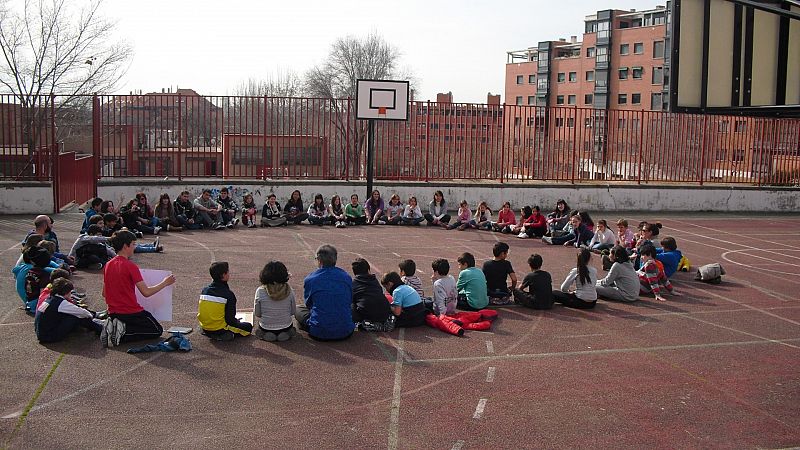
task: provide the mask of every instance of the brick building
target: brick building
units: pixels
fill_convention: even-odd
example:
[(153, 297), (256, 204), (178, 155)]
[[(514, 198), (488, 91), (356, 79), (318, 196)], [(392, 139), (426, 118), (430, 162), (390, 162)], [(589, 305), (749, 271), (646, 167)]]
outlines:
[(575, 35), (569, 40), (543, 41), (525, 50), (507, 52), (505, 87), (507, 104), (536, 106), (571, 106), (601, 109), (648, 110), (666, 110), (668, 95), (668, 9), (662, 6), (644, 11), (603, 10), (585, 18), (585, 31), (580, 42)]

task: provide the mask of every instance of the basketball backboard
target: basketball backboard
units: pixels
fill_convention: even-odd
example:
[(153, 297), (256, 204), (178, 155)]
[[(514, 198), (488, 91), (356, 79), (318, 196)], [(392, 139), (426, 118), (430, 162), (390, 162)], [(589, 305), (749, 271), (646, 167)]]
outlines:
[(357, 92), (356, 96), (357, 106), (357, 119), (390, 120), (408, 120), (409, 91), (409, 81), (379, 80), (368, 80), (358, 79), (357, 84)]

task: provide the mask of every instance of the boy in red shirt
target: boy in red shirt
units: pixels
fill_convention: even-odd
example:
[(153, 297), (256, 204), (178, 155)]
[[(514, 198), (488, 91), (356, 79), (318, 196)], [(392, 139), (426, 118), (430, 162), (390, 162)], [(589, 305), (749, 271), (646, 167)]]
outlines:
[(144, 310), (137, 300), (135, 294), (135, 288), (145, 297), (149, 297), (175, 282), (174, 274), (168, 276), (155, 286), (149, 286), (145, 283), (137, 265), (130, 261), (136, 246), (136, 237), (131, 231), (121, 230), (112, 236), (111, 243), (117, 255), (108, 262), (104, 268), (103, 295), (108, 306), (109, 317), (101, 334), (101, 342), (104, 347), (118, 346), (123, 342), (128, 342), (136, 340), (158, 338), (163, 332), (163, 328), (149, 312)]

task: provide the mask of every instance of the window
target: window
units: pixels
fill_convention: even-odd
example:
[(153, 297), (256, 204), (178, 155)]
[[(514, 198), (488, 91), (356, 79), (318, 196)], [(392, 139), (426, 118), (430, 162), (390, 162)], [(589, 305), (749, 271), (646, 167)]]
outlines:
[(584, 119), (584, 124), (585, 128), (592, 128), (592, 118), (588, 118), (588, 117)]
[[(260, 146), (234, 146), (233, 150), (232, 161), (233, 164), (263, 164), (265, 156), (265, 148)], [(266, 147), (266, 155), (267, 161), (272, 161), (271, 151), (272, 151), (271, 147)]]
[(628, 55), (629, 53), (629, 44), (621, 44), (620, 47), (620, 55)]
[(537, 90), (541, 92), (547, 91), (549, 87), (549, 81), (547, 77), (542, 77), (538, 79), (537, 84)]
[(608, 21), (604, 21), (602, 22), (598, 22), (597, 25), (597, 38), (598, 40), (603, 39), (608, 39), (610, 35), (609, 31), (609, 27), (610, 23)]
[(596, 63), (604, 63), (608, 62), (608, 49), (605, 47), (599, 47), (596, 51)]
[(576, 95), (568, 95), (568, 104), (571, 105), (575, 105), (576, 103)]
[(741, 149), (737, 149), (733, 151), (733, 154), (732, 161), (737, 162), (739, 162), (744, 161), (745, 157), (745, 151)]
[(590, 58), (595, 57), (595, 48), (593, 47), (588, 47), (586, 50), (586, 57)]
[(593, 94), (585, 94), (584, 99), (584, 104), (588, 104), (586, 105), (592, 104), (593, 100)]
[(283, 147), (281, 150), (281, 165), (319, 165), (321, 153), (319, 148), (289, 147)]
[(531, 84), (535, 84), (536, 80), (536, 76), (534, 75), (529, 75), (528, 78), (528, 83)]
[(562, 95), (558, 95), (556, 98), (556, 104), (561, 105), (565, 104), (564, 103), (564, 96)]
[(574, 128), (575, 124), (575, 120), (573, 117), (569, 117), (568, 119), (567, 117), (567, 127), (570, 128)]
[(559, 72), (557, 75), (557, 82), (559, 82), (560, 83), (565, 81), (565, 73)]
[(519, 117), (515, 117), (514, 120), (514, 125), (515, 127), (520, 125), (521, 121), (521, 118)]
[(658, 111), (662, 110), (662, 93), (651, 93), (651, 110)]
[(718, 132), (723, 133), (727, 133), (729, 129), (729, 121), (727, 120), (722, 120), (718, 122), (717, 121), (717, 126)]
[(622, 29), (630, 28), (630, 23), (626, 21), (620, 21), (619, 24), (619, 28)]
[(527, 104), (530, 105), (535, 105), (535, 96), (528, 96), (527, 99)]
[(635, 105), (637, 105), (641, 104), (641, 94), (639, 93), (635, 93), (631, 95), (631, 103)]
[(665, 46), (665, 42), (663, 41), (657, 41), (653, 43), (653, 58), (664, 58)]
[(618, 71), (620, 80), (624, 80), (628, 79), (628, 68), (626, 67), (620, 67)]
[(604, 71), (600, 71), (596, 73), (595, 78), (595, 86), (600, 87), (606, 87), (607, 85), (608, 72)]
[(618, 104), (622, 105), (627, 104), (627, 94), (618, 94)]
[(588, 82), (594, 81), (594, 71), (586, 71), (585, 76), (585, 80)]
[(548, 67), (549, 61), (549, 52), (545, 51), (540, 51), (539, 54), (538, 58), (537, 67), (540, 69), (545, 69)]
[(619, 119), (618, 120), (618, 129), (625, 129), (626, 125), (626, 119), (622, 118), (621, 118)]
[(537, 96), (536, 105), (537, 106), (542, 107), (547, 106), (546, 96)]
[(523, 79), (524, 79), (523, 75), (517, 75), (516, 78), (516, 84), (521, 85), (519, 84), (523, 84)]
[(417, 136), (419, 140), (424, 140), (426, 139), (426, 135), (424, 134), (420, 134)]
[(651, 83), (655, 85), (661, 85), (663, 82), (663, 67), (653, 67), (652, 70)]
[(555, 127), (559, 127), (559, 128), (564, 126), (564, 118), (556, 118), (555, 121)]
[(633, 78), (636, 79), (642, 79), (643, 75), (643, 68), (641, 67), (633, 67), (632, 70)]
[(569, 72), (569, 82), (577, 82), (577, 72)]
[[(439, 129), (439, 123), (434, 123), (436, 122), (432, 123), (431, 122), (430, 127), (432, 129)], [(516, 97), (519, 98), (521, 97)]]
[(716, 149), (715, 154), (715, 159), (718, 161), (723, 161), (726, 159), (727, 155), (727, 150), (725, 149)]
[(643, 54), (644, 52), (644, 44), (642, 43), (635, 43), (634, 46), (634, 53), (637, 54)]
[(743, 120), (737, 120), (735, 124), (735, 132), (745, 132), (747, 129), (747, 122)]

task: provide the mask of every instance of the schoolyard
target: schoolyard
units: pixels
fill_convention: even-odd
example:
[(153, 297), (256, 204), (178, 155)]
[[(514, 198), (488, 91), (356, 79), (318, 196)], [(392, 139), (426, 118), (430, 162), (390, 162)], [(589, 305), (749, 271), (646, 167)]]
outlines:
[[(126, 354), (127, 347), (103, 349), (94, 334), (78, 332), (66, 342), (43, 346), (36, 342), (31, 319), (21, 309), (10, 272), (33, 216), (0, 216), (0, 259), (7, 272), (0, 280), (0, 335), (3, 343), (0, 370), (0, 447), (17, 448), (439, 448), (443, 449), (554, 448), (783, 448), (800, 444), (800, 215), (634, 213), (624, 216), (634, 225), (640, 220), (659, 220), (664, 226), (660, 236), (674, 236), (693, 266), (720, 261), (728, 273), (720, 286), (693, 281), (693, 273), (677, 273), (672, 280), (682, 295), (663, 303), (644, 298), (633, 305), (600, 301), (595, 310), (583, 311), (556, 306), (549, 312), (514, 306), (501, 308), (490, 333), (469, 331), (461, 339), (425, 326), (386, 333), (356, 332), (348, 342), (319, 343), (302, 334), (280, 345), (249, 338), (214, 343), (198, 333), (195, 316), (200, 289), (209, 282), (208, 265), (221, 259), (231, 263), (231, 285), (242, 311), (250, 310), (260, 268), (271, 258), (284, 261), (293, 275), (290, 282), (301, 299), (303, 277), (315, 268), (314, 250), (324, 242), (339, 248), (339, 266), (349, 272), (352, 259), (363, 255), (378, 273), (396, 269), (400, 259), (415, 259), (427, 293), (431, 291), (430, 262), (439, 256), (454, 261), (465, 250), (473, 253), (481, 265), (498, 238), (511, 244), (510, 259), (520, 279), (528, 270), (525, 260), (536, 251), (557, 286), (575, 262), (575, 250), (488, 232), (376, 226), (341, 229), (305, 225), (285, 228), (166, 233), (160, 238), (166, 253), (134, 256), (138, 266), (175, 272), (174, 325), (194, 326), (191, 352)], [(77, 212), (53, 216), (63, 251), (68, 251), (84, 217)], [(89, 305), (103, 310), (100, 272), (78, 272), (73, 279), (79, 290), (89, 292)], [(598, 213), (593, 218), (618, 219)]]

